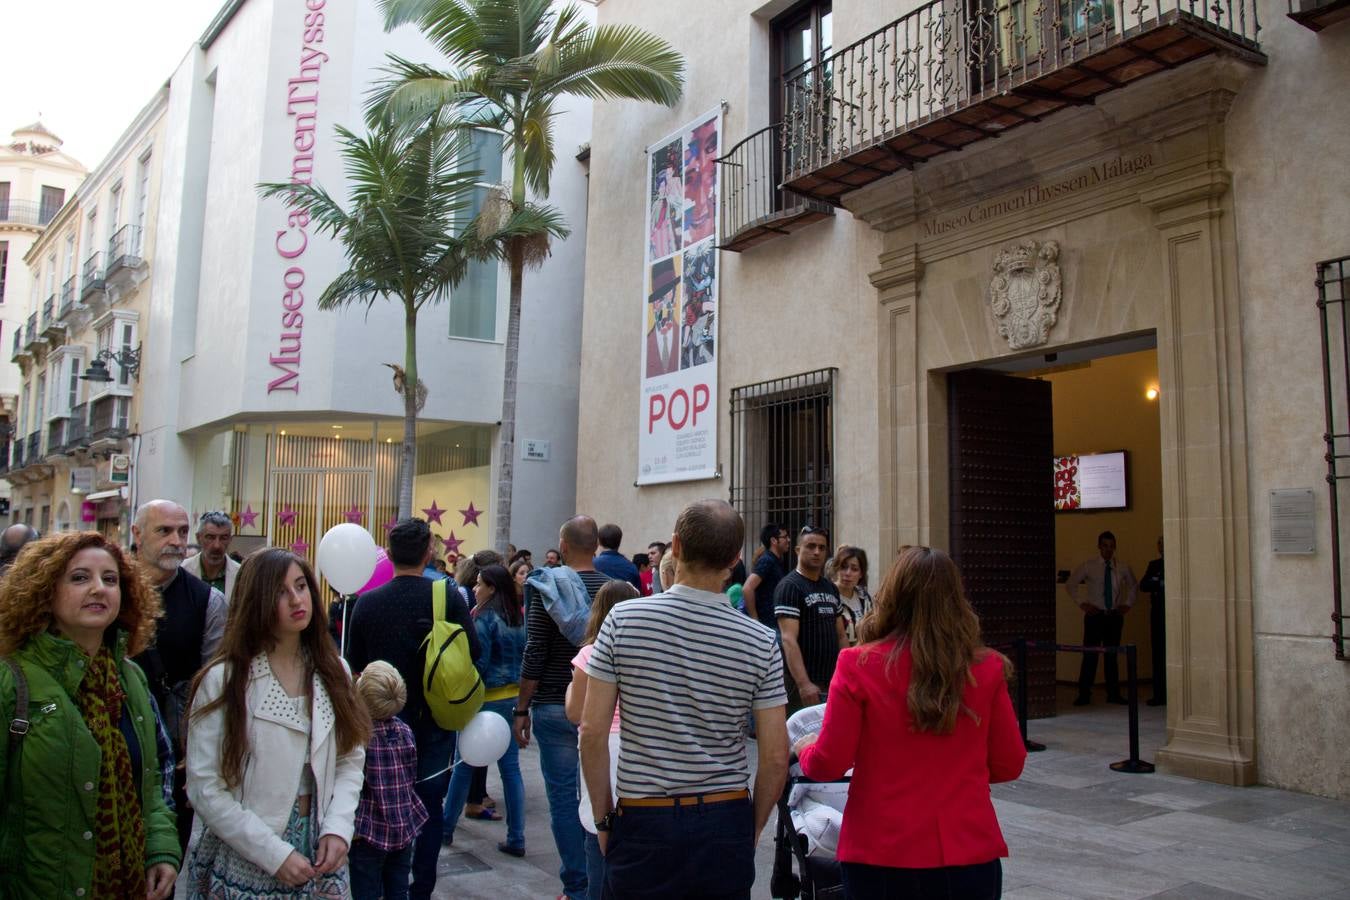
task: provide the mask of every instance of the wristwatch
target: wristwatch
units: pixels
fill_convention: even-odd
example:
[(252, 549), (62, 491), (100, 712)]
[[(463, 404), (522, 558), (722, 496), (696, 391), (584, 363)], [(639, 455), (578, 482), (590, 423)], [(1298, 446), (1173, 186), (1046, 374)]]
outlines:
[(595, 827), (598, 832), (611, 832), (617, 813), (617, 809), (612, 809), (602, 818), (595, 821)]
[(516, 717), (528, 717), (530, 713), (528, 708), (524, 709), (520, 709), (514, 710), (513, 715)]

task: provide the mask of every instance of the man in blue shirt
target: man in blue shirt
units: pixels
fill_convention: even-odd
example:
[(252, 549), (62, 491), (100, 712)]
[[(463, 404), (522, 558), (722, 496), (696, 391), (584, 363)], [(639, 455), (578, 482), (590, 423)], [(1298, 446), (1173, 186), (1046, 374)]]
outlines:
[(639, 574), (633, 563), (619, 552), (623, 534), (619, 526), (611, 523), (599, 527), (599, 544), (603, 549), (594, 559), (593, 564), (595, 569), (612, 579), (628, 581), (641, 591), (642, 586)]

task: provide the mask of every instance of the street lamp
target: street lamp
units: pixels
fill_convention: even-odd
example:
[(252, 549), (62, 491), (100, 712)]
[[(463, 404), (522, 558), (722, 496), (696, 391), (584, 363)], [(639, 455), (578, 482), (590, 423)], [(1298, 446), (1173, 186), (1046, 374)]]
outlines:
[(107, 362), (114, 362), (138, 381), (141, 351), (139, 344), (136, 349), (126, 349), (121, 351), (101, 350), (96, 354), (80, 379), (96, 383), (111, 383), (113, 379)]

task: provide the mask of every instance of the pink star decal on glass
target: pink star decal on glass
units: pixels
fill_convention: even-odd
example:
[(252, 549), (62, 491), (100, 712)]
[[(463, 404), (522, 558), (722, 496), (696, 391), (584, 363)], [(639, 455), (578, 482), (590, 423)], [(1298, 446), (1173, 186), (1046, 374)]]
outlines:
[(364, 517), (364, 513), (353, 503), (352, 507), (346, 511), (344, 515), (347, 523), (360, 524)]
[(477, 526), (479, 525), (478, 518), (483, 512), (483, 510), (476, 509), (472, 500), (467, 508), (458, 511), (464, 517), (463, 525), (467, 526), (471, 524)]
[(397, 524), (398, 520), (396, 516), (391, 516), (389, 520), (383, 524), (383, 528), (385, 531), (389, 531)]
[(256, 527), (256, 523), (259, 513), (252, 511), (251, 504), (246, 506), (245, 510), (239, 516), (239, 520), (242, 527)]
[(305, 556), (309, 549), (309, 545), (301, 538), (297, 538), (290, 546), (291, 551), (298, 556)]
[(443, 539), (443, 543), (447, 552), (458, 552), (460, 547), (465, 541), (456, 537), (452, 530), (449, 536)]
[(298, 513), (292, 509), (288, 502), (278, 516), (278, 520), (281, 526), (291, 526), (295, 524)]
[(447, 510), (439, 508), (436, 501), (434, 499), (431, 507), (422, 509), (427, 516), (428, 523), (442, 524), (442, 516)]

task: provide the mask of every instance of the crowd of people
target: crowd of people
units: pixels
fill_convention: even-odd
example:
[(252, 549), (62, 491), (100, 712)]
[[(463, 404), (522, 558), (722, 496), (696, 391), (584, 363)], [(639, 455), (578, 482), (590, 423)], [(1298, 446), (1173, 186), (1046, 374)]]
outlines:
[[(0, 897), (206, 897), (428, 898), (435, 887), (438, 857), (464, 818), (505, 819), (504, 855), (525, 856), (525, 791), (519, 752), (535, 746), (566, 899), (749, 897), (755, 877), (754, 851), (786, 783), (792, 756), (813, 780), (853, 779), (837, 851), (846, 897), (997, 897), (1006, 853), (987, 785), (1019, 776), (1025, 754), (1007, 690), (1008, 660), (984, 645), (954, 563), (940, 549), (901, 547), (873, 596), (866, 552), (808, 524), (794, 535), (774, 522), (762, 527), (755, 557), (743, 564), (744, 522), (728, 503), (703, 500), (680, 511), (669, 537), (630, 557), (621, 554), (622, 529), (580, 514), (566, 521), (539, 565), (527, 549), (444, 557), (427, 521), (409, 517), (387, 530), (391, 581), (330, 607), (307, 560), (283, 548), (261, 548), (239, 562), (229, 554), (233, 525), (226, 513), (206, 513), (196, 523), (194, 556), (189, 516), (179, 504), (157, 499), (137, 510), (130, 553), (96, 533), (0, 534), (0, 715), (9, 726), (0, 759)], [(437, 620), (449, 624), (474, 667), (482, 711), (508, 721), (513, 738), (497, 760), (503, 803), (487, 795), (486, 770), (461, 757), (454, 732), (437, 723), (424, 643)], [(787, 716), (825, 703), (820, 733), (789, 746)]]

